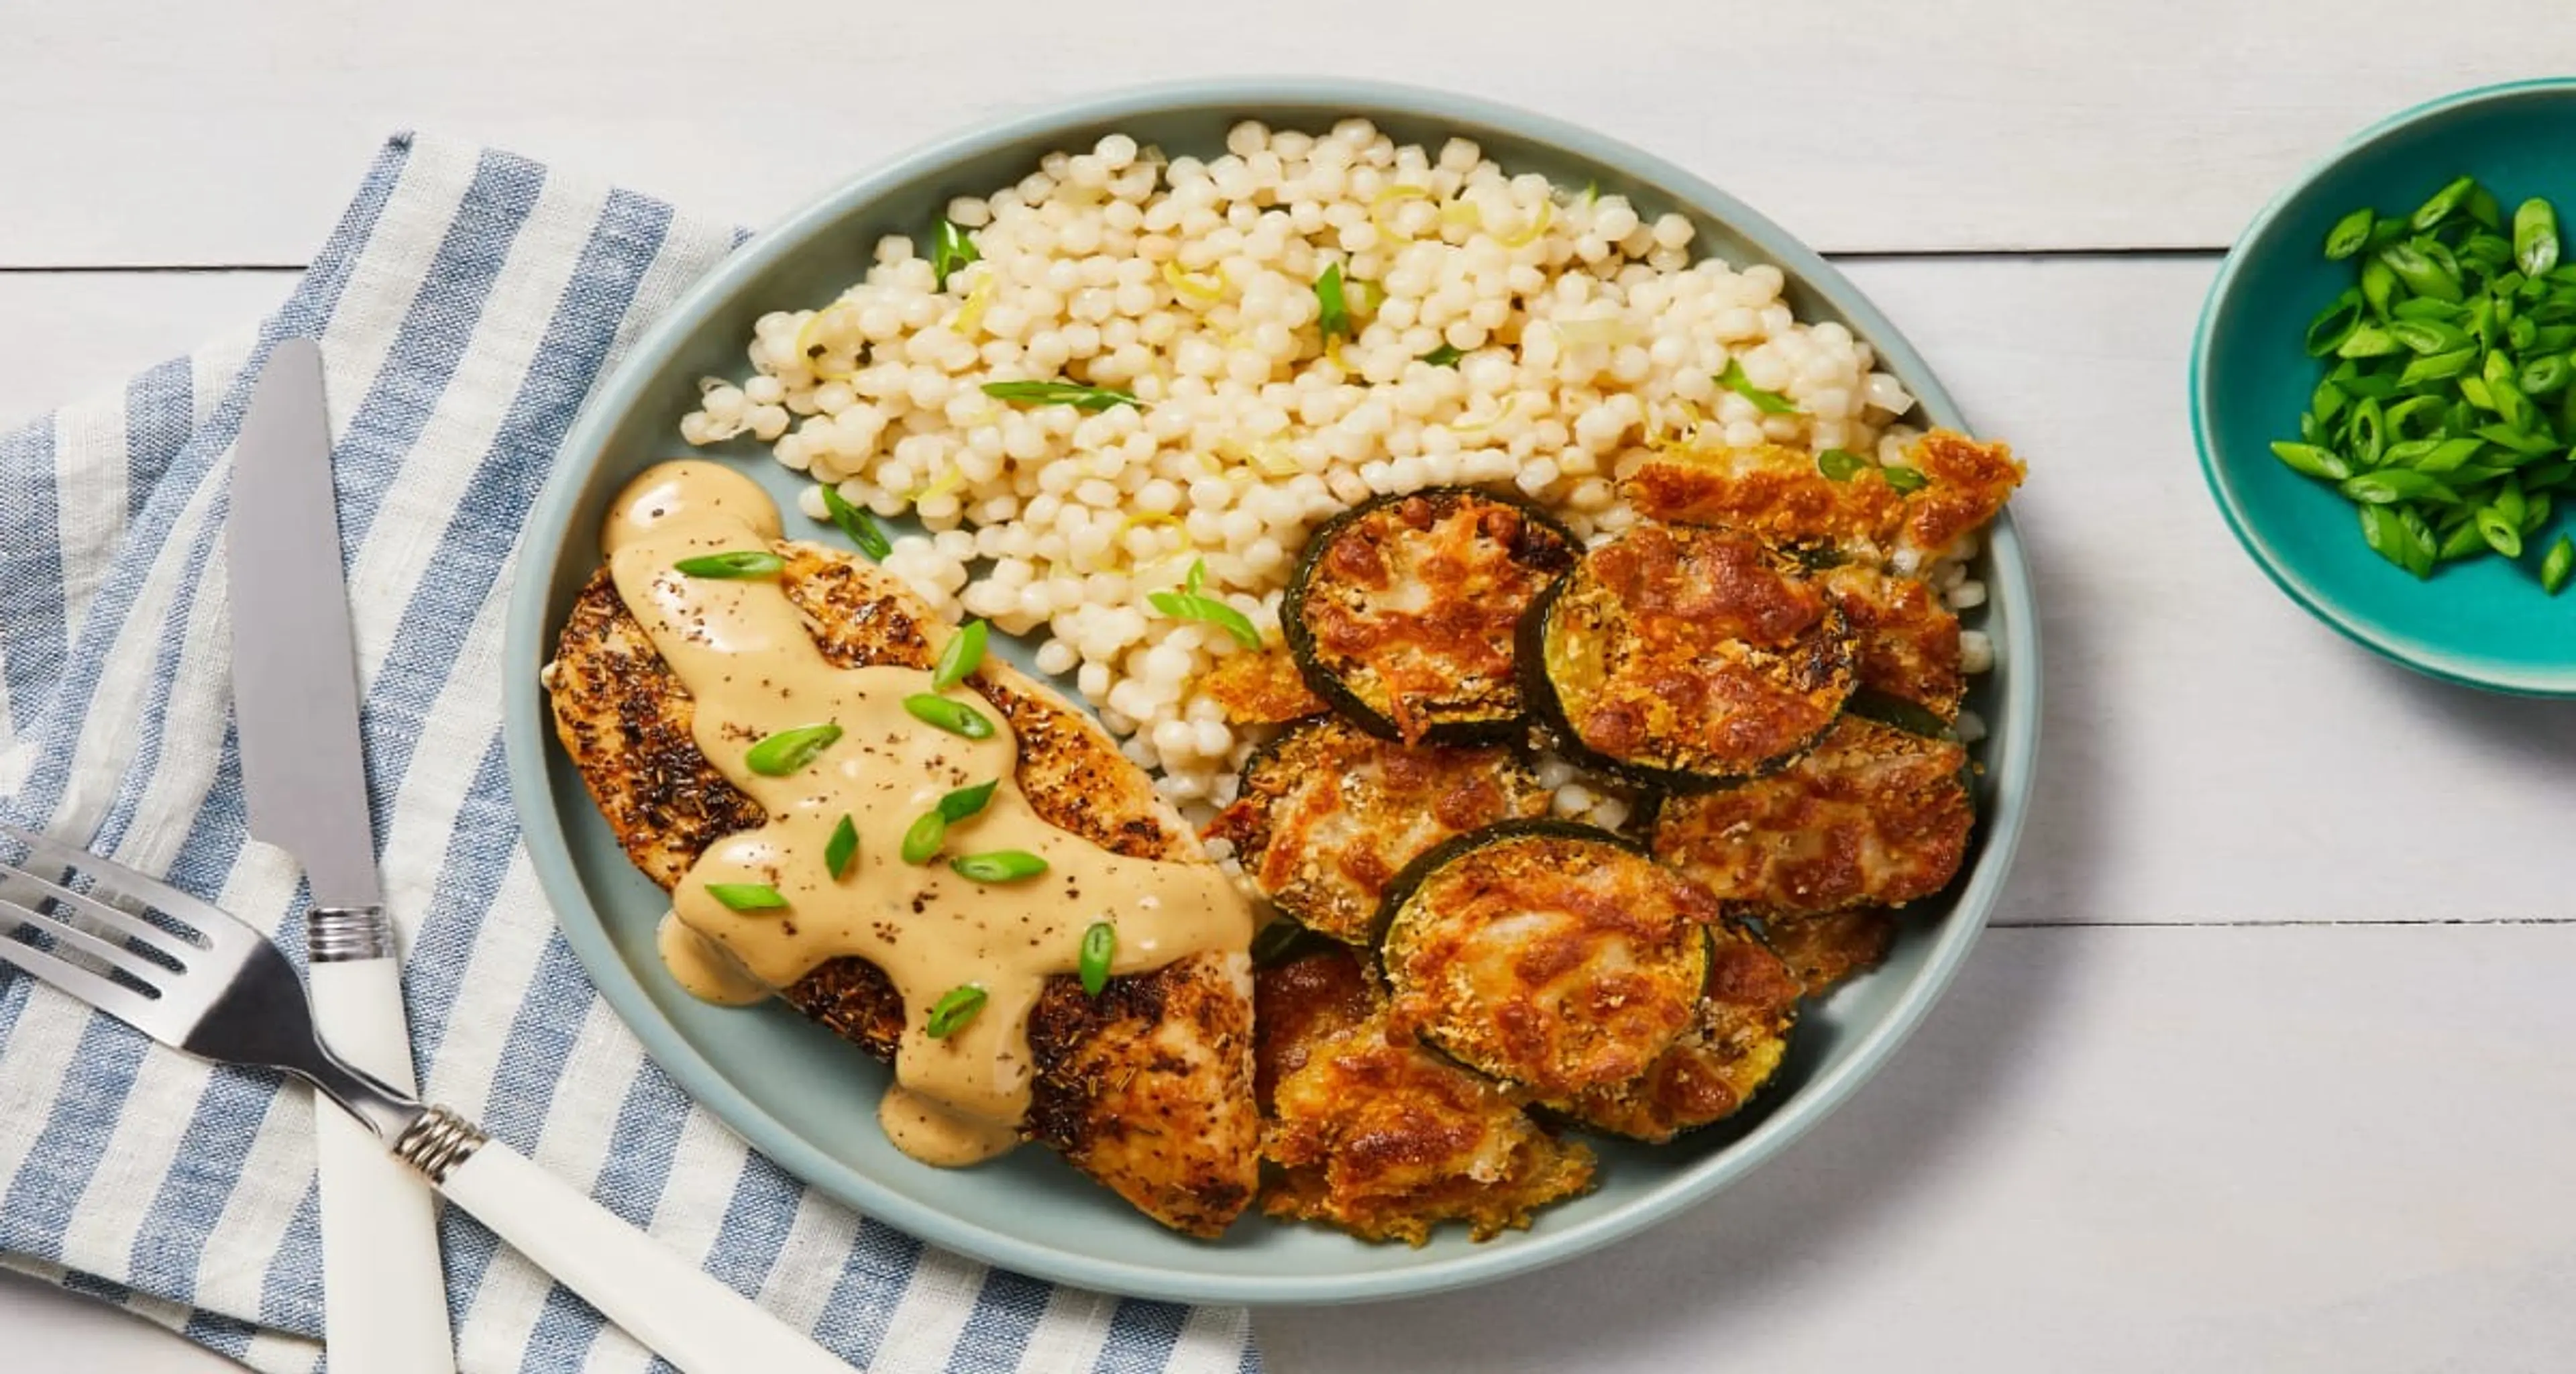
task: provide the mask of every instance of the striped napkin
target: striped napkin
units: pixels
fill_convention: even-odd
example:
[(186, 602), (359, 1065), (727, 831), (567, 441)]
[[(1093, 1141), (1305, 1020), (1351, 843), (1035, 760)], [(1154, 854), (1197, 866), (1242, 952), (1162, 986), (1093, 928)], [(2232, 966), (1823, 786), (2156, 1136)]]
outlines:
[[(501, 153), (400, 136), (387, 147), (293, 296), (256, 334), (153, 369), (115, 395), (0, 437), (0, 813), (170, 879), (301, 946), (302, 894), (290, 859), (248, 839), (229, 704), (224, 522), (229, 449), (248, 401), (245, 366), (282, 335), (319, 336), (326, 357), (374, 808), (388, 898), (403, 940), (419, 1070), (427, 1090), (870, 1371), (1256, 1372), (1245, 1313), (1125, 1301), (1049, 1286), (934, 1250), (802, 1187), (681, 1093), (598, 997), (557, 932), (519, 841), (499, 745), (502, 607), (519, 523), (592, 380), (741, 234)], [(310, 1094), (267, 1075), (209, 1068), (0, 968), (0, 1263), (117, 1303), (263, 1371), (320, 1369), (323, 1300)], [(454, 1209), (443, 1232), (453, 1319), (465, 1374), (663, 1367)]]

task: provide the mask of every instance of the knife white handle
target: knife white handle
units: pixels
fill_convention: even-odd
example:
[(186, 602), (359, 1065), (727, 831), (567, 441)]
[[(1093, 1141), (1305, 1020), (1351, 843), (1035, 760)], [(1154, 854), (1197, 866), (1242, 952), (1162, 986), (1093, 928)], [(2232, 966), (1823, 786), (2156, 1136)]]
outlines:
[[(394, 1159), (368, 1127), (339, 1110), (317, 1112), (327, 1339), (331, 1368), (378, 1374), (451, 1374), (454, 1370), (446, 1291), (436, 1228), (436, 1198), (421, 1178)], [(397, 960), (378, 957), (313, 963), (309, 981), (316, 1026), (341, 1059), (410, 1094), (415, 1088)]]
[(852, 1367), (605, 1208), (444, 1109), (435, 1109), (404, 1137), (403, 1151), (454, 1201), (647, 1347), (687, 1374), (849, 1374)]

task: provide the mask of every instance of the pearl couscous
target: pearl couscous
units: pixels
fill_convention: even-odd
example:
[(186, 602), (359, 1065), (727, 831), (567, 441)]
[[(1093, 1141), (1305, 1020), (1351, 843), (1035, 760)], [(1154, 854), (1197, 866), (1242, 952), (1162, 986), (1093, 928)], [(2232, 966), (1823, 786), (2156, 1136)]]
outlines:
[[(884, 564), (947, 615), (976, 616), (1034, 640), (1037, 666), (1071, 679), (1132, 756), (1194, 820), (1230, 800), (1249, 740), (1195, 684), (1238, 645), (1219, 625), (1165, 616), (1148, 600), (1204, 564), (1204, 592), (1234, 607), (1276, 645), (1281, 597), (1311, 527), (1371, 495), (1453, 483), (1514, 486), (1594, 541), (1634, 522), (1614, 479), (1674, 439), (1851, 449), (1901, 463), (1913, 398), (1845, 328), (1793, 319), (1778, 269), (1692, 256), (1693, 224), (1676, 213), (1647, 218), (1623, 198), (1506, 172), (1467, 141), (1405, 146), (1357, 118), (1317, 134), (1237, 124), (1221, 157), (1172, 159), (1115, 133), (1086, 152), (1050, 154), (1018, 184), (946, 207), (974, 260), (896, 235), (881, 240), (866, 278), (820, 309), (770, 313), (757, 322), (746, 382), (709, 379), (680, 432), (693, 445), (753, 435), (783, 463), (881, 516), (914, 515), (928, 532), (896, 538)], [(995, 382), (1063, 382), (1098, 390), (1089, 405), (1012, 403), (982, 389)], [(1953, 606), (1974, 606), (1984, 590), (1951, 565), (1937, 579)], [(1567, 775), (1555, 809), (1583, 814), (1596, 802)], [(1787, 397), (1796, 413), (1765, 413), (1744, 387)], [(1988, 648), (1972, 631), (1961, 644), (1972, 670)], [(820, 485), (804, 492), (805, 514), (827, 515)]]

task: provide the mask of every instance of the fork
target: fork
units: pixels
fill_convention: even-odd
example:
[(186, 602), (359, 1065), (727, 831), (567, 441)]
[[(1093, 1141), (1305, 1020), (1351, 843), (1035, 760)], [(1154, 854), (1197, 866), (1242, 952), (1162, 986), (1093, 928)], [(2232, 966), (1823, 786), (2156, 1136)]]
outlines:
[[(287, 957), (256, 929), (219, 908), (140, 872), (10, 825), (0, 828), (25, 848), (28, 863), (54, 870), (59, 880), (0, 861), (0, 960), (188, 1054), (222, 1063), (279, 1070), (303, 1080), (370, 1128), (403, 1162), (613, 1321), (687, 1374), (848, 1374), (849, 1366), (446, 1107), (425, 1105), (340, 1060), (316, 1033), (306, 993)], [(101, 893), (122, 897), (180, 929), (102, 899)]]

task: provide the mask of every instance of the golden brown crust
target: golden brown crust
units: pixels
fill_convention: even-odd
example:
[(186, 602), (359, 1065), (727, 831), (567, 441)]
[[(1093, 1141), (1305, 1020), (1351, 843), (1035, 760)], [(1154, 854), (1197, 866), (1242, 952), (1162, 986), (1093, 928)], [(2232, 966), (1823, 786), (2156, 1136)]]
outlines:
[(1914, 492), (1899, 492), (1874, 465), (1839, 481), (1824, 476), (1807, 450), (1779, 445), (1672, 449), (1649, 460), (1623, 480), (1623, 490), (1640, 514), (1652, 519), (1737, 528), (1783, 544), (1831, 543), (1853, 553), (1882, 558), (1929, 558), (1993, 519), (2026, 472), (2004, 443), (1985, 444), (1951, 430), (1935, 428), (1907, 447), (1905, 460), (1928, 481)]
[(1956, 742), (1928, 738), (1856, 716), (1845, 716), (1815, 750), (1785, 771), (1729, 790), (1669, 798), (1656, 817), (1653, 852), (1725, 900), (1730, 911), (1761, 916), (1796, 915), (1866, 906), (1898, 906), (1942, 890), (1963, 861), (1974, 814), (1961, 774), (1966, 753)]
[(1565, 724), (1580, 746), (1622, 763), (1709, 777), (1740, 777), (1765, 771), (1804, 748), (1826, 730), (1854, 687), (1850, 637), (1839, 610), (1791, 558), (1743, 534), (1709, 528), (1647, 524), (1587, 553), (1548, 609), (1544, 652)]
[(1265, 1154), (1281, 1167), (1262, 1195), (1263, 1209), (1275, 1216), (1324, 1222), (1369, 1240), (1399, 1239), (1420, 1246), (1441, 1222), (1463, 1221), (1477, 1240), (1527, 1224), (1537, 1207), (1589, 1189), (1594, 1167), (1590, 1150), (1542, 1131), (1502, 1087), (1393, 1035), (1356, 960), (1347, 953), (1329, 953), (1259, 973), (1256, 994), (1264, 1064), (1271, 1067), (1273, 1116), (1265, 1137)]
[(1317, 538), (1326, 541), (1307, 566), (1298, 607), (1316, 664), (1410, 742), (1442, 723), (1505, 720), (1522, 709), (1515, 667), (1515, 633), (1522, 610), (1572, 561), (1576, 550), (1563, 534), (1516, 505), (1472, 492), (1439, 489), (1360, 509)]
[(1707, 994), (1690, 1029), (1638, 1079), (1594, 1090), (1551, 1106), (1585, 1125), (1656, 1143), (1733, 1114), (1775, 1075), (1783, 1059), (1804, 987), (1785, 962), (1751, 933), (1737, 926), (1718, 926), (1710, 931), (1714, 944)]
[(1249, 1205), (1258, 1185), (1257, 1164), (1229, 1150), (1210, 1150), (1206, 1142), (1223, 1141), (1253, 1149), (1261, 1128), (1252, 1093), (1253, 1008), (1246, 955), (1206, 953), (1142, 976), (1112, 979), (1096, 999), (1069, 978), (1052, 979), (1030, 1018), (1037, 1079), (1026, 1130), (1166, 1226), (1200, 1237), (1216, 1237)]
[(1830, 543), (1875, 548), (1886, 541), (1901, 519), (1904, 496), (1873, 470), (1839, 482), (1825, 477), (1808, 450), (1767, 443), (1745, 448), (1708, 446), (1667, 450), (1644, 463), (1622, 482), (1623, 490), (1640, 514), (1654, 520), (1740, 529), (1776, 544)]
[(1894, 940), (1901, 918), (1897, 913), (1880, 908), (1856, 908), (1843, 911), (1767, 918), (1764, 922), (1765, 939), (1789, 966), (1811, 999), (1855, 975), (1875, 968), (1884, 960)]
[(1292, 656), (1280, 649), (1232, 654), (1223, 659), (1198, 680), (1198, 691), (1219, 704), (1229, 722), (1236, 724), (1283, 724), (1324, 712), (1328, 707), (1307, 685)]
[(1228, 839), (1258, 889), (1305, 926), (1345, 943), (1366, 944), (1373, 938), (1384, 888), (1405, 866), (1446, 838), (1504, 820), (1545, 815), (1550, 800), (1533, 773), (1506, 748), (1415, 745), (1380, 739), (1345, 722), (1322, 717), (1299, 724), (1255, 756), (1239, 799), (1210, 824), (1208, 837)]
[[(1246, 1206), (1257, 1184), (1259, 1123), (1251, 1098), (1248, 962), (1238, 956), (1201, 956), (1143, 975), (1115, 979), (1096, 1004), (1069, 977), (1052, 980), (1033, 1018), (1030, 1037), (1038, 1071), (1027, 1130), (1164, 1224), (1196, 1235), (1213, 1235)], [(631, 860), (666, 890), (678, 882), (709, 843), (761, 822), (760, 809), (722, 777), (695, 747), (691, 697), (662, 662), (602, 571), (575, 600), (550, 678), (558, 736)], [(1010, 722), (1021, 743), (1017, 777), (1039, 817), (1123, 855), (1204, 863), (1204, 850), (1103, 730), (1010, 666), (989, 659), (970, 681)], [(815, 546), (781, 542), (782, 584), (826, 658), (840, 666), (930, 666), (947, 630), (890, 577)], [(898, 993), (875, 965), (850, 957), (824, 963), (781, 994), (794, 1006), (877, 1057), (891, 1059), (906, 1014)]]
[(1986, 525), (1998, 514), (2027, 473), (2004, 442), (1982, 443), (1954, 431), (1935, 429), (1908, 448), (1908, 459), (1931, 481), (1906, 499), (1902, 545), (1929, 555), (1938, 553), (1961, 537)]
[(1637, 1077), (1690, 1025), (1710, 967), (1705, 926), (1718, 917), (1718, 904), (1703, 891), (1640, 853), (1608, 840), (1546, 831), (1490, 839), (1480, 836), (1425, 874), (1396, 909), (1380, 955), (1393, 994), (1394, 1023), (1473, 1068), (1557, 1100)]
[(1864, 564), (1851, 563), (1821, 571), (1815, 578), (1834, 599), (1853, 633), (1859, 687), (1925, 707), (1944, 721), (1955, 721), (1965, 689), (1958, 620), (1929, 585), (1920, 579), (1900, 576)]

